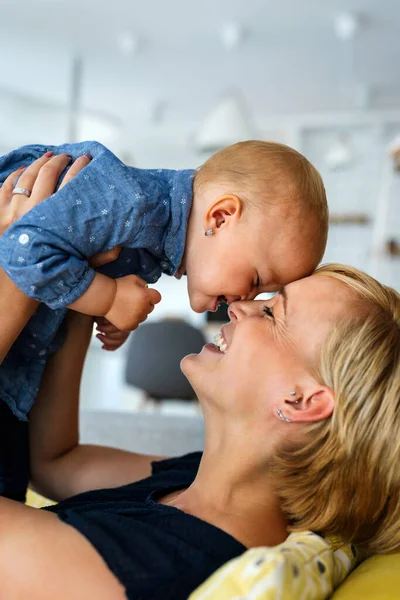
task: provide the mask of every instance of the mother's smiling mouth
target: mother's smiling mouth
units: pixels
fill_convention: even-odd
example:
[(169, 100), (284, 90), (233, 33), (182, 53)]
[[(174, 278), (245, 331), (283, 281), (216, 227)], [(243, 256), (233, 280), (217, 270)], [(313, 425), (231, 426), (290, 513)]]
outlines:
[(223, 336), (222, 332), (220, 332), (215, 335), (214, 340), (214, 344), (215, 346), (220, 352), (225, 353), (227, 352), (228, 346)]

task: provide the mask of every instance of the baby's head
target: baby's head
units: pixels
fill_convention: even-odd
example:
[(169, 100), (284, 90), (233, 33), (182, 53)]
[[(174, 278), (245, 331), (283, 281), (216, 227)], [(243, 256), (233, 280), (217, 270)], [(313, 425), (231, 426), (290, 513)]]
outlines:
[(216, 153), (196, 171), (193, 186), (194, 198), (189, 223), (183, 267), (188, 275), (188, 289), (192, 308), (197, 312), (216, 309), (219, 301), (231, 302), (240, 299), (253, 299), (258, 293), (274, 291), (292, 281), (309, 275), (319, 263), (324, 253), (328, 228), (328, 211), (324, 186), (320, 175), (304, 156), (288, 146), (272, 142), (248, 141), (230, 146)]

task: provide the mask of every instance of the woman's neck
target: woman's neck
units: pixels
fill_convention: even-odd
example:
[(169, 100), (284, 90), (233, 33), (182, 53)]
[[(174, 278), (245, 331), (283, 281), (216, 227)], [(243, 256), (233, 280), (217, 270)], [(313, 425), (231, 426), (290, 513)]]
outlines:
[(219, 448), (215, 452), (206, 445), (196, 478), (191, 486), (183, 491), (174, 492), (161, 499), (162, 503), (171, 505), (216, 526), (225, 531), (247, 547), (270, 546), (280, 543), (288, 536), (287, 524), (283, 515), (276, 495), (269, 481), (266, 464), (254, 466), (250, 457), (236, 452), (233, 455), (232, 448)]

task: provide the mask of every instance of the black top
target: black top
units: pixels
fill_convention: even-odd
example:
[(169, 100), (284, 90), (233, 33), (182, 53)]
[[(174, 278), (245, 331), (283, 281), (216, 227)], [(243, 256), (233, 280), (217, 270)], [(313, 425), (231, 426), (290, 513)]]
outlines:
[(129, 600), (186, 600), (192, 591), (225, 562), (243, 553), (247, 548), (231, 536), (218, 528), (171, 506), (157, 503), (156, 499), (177, 489), (188, 487), (195, 479), (202, 453), (197, 452), (178, 458), (174, 458), (152, 463), (152, 475), (146, 479), (119, 488), (91, 491), (75, 496), (47, 509), (58, 514), (59, 518), (77, 529), (90, 541), (125, 588)]

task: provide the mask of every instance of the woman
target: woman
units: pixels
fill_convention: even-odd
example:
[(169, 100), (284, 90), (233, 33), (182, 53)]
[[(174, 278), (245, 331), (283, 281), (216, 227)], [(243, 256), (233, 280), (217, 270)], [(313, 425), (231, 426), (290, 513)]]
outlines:
[(398, 464), (400, 431), (400, 299), (396, 293), (355, 270), (329, 266), (310, 277), (291, 284), (267, 302), (234, 302), (229, 308), (231, 323), (223, 327), (215, 345), (207, 345), (199, 355), (191, 355), (182, 360), (182, 369), (199, 396), (205, 419), (205, 453), (168, 460), (110, 449), (79, 444), (77, 417), (81, 371), (92, 328), (91, 318), (73, 313), (69, 315), (67, 343), (49, 360), (31, 419), (32, 481), (39, 491), (60, 501), (83, 491), (48, 511), (40, 511), (0, 498), (0, 579), (4, 599), (142, 598), (183, 598), (222, 563), (250, 547), (275, 545), (283, 541), (291, 529), (306, 529), (335, 534), (379, 552), (389, 552), (400, 547), (400, 512)]

